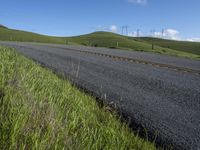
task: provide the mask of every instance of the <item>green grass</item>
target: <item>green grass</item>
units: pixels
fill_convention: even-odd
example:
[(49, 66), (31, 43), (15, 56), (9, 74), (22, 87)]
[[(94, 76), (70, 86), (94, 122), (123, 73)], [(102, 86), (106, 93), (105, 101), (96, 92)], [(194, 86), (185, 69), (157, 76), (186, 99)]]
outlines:
[(0, 24), (0, 28), (3, 28), (7, 29), (7, 27)]
[[(189, 51), (183, 50), (184, 51), (168, 48), (167, 46), (163, 46), (156, 43), (151, 42), (149, 42), (146, 40), (141, 40), (137, 38), (132, 38), (116, 34), (107, 32), (96, 32), (91, 34), (78, 36), (76, 37), (72, 37), (68, 38), (68, 41), (72, 41), (81, 45), (92, 46), (104, 47), (118, 48), (124, 49), (127, 50), (142, 51), (146, 52), (157, 53), (174, 56), (183, 57), (192, 59), (196, 59), (200, 60), (200, 54), (197, 54), (199, 53), (195, 51), (200, 51), (199, 49), (194, 49), (193, 51)], [(188, 49), (192, 47), (193, 44), (192, 42), (189, 42), (191, 46), (191, 47), (188, 47)], [(152, 49), (152, 43), (154, 44), (154, 49)], [(179, 43), (178, 41), (174, 41), (176, 44), (176, 42)], [(117, 47), (117, 43), (118, 43), (118, 47)], [(185, 45), (181, 46), (184, 47), (184, 46)]]
[(129, 48), (129, 49), (142, 50), (151, 48), (151, 45), (144, 43), (132, 40), (127, 39), (127, 37), (126, 37), (112, 33), (106, 32), (95, 32), (95, 33), (84, 35), (73, 37), (68, 38), (69, 41), (72, 41), (79, 44), (84, 45), (90, 46), (105, 47), (117, 48), (117, 41), (118, 43), (118, 47)]
[(37, 64), (26, 58), (20, 55), (13, 50), (8, 48), (0, 47), (0, 128), (0, 149), (35, 149), (39, 150), (50, 149), (89, 149), (105, 149), (109, 150), (113, 149), (122, 150), (127, 150), (131, 149), (135, 150), (139, 149), (144, 150), (152, 150), (156, 149), (153, 144), (140, 138), (130, 130), (126, 124), (121, 122), (115, 113), (110, 113), (105, 107), (101, 108), (99, 107), (94, 98), (80, 91), (73, 86), (68, 81), (60, 79), (49, 70), (41, 67)]
[(152, 44), (153, 42), (156, 45), (167, 48), (173, 49), (179, 51), (186, 52), (198, 55), (200, 55), (200, 42), (194, 42), (180, 41), (176, 41), (163, 39), (155, 38), (143, 37), (138, 40)]
[(50, 36), (42, 35), (30, 32), (23, 31), (10, 29), (0, 27), (0, 40), (5, 41), (13, 41), (30, 42), (36, 42), (45, 43), (49, 43), (64, 44), (64, 40), (61, 38), (54, 37)]
[[(16, 30), (10, 29), (3, 27), (0, 26), (0, 40), (7, 41), (13, 41), (32, 42), (51, 43), (60, 44), (77, 45), (94, 46), (99, 47), (118, 48), (126, 50), (142, 51), (146, 52), (157, 53), (174, 56), (183, 57), (187, 58), (200, 60), (200, 43), (175, 41), (161, 39), (153, 38), (134, 38), (107, 32), (96, 32), (89, 34), (79, 36), (69, 37), (56, 37), (37, 34), (35, 33)], [(154, 44), (154, 49), (152, 49), (152, 44)]]

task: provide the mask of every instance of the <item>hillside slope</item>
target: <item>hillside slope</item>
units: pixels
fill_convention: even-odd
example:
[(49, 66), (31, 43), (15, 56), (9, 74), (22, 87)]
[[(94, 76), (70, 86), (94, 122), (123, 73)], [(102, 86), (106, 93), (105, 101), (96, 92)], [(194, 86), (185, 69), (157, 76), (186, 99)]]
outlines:
[(7, 27), (1, 24), (0, 23), (0, 28), (4, 28), (9, 29)]
[[(48, 36), (24, 31), (9, 29), (3, 26), (0, 26), (0, 40), (5, 41), (11, 41), (32, 42), (49, 43), (58, 44), (81, 45), (88, 46), (103, 47), (114, 48), (118, 48), (128, 50), (132, 50), (150, 52), (163, 54), (183, 57), (195, 59), (200, 59), (200, 43), (188, 42), (183, 42), (167, 40), (162, 39), (150, 38), (134, 38), (108, 32), (96, 32), (89, 34), (71, 37), (60, 37)], [(152, 49), (152, 44), (154, 45)]]
[(119, 47), (131, 49), (140, 50), (151, 49), (151, 45), (147, 43), (141, 42), (139, 42), (135, 40), (128, 39), (127, 37), (119, 35), (113, 33), (105, 32), (94, 32), (94, 33), (78, 36), (73, 37), (69, 37), (68, 40), (82, 45), (93, 46), (102, 47), (106, 47), (115, 48)]
[(64, 39), (56, 37), (42, 35), (30, 32), (22, 31), (18, 30), (10, 29), (0, 26), (0, 40), (5, 41), (13, 41), (30, 42), (34, 42), (49, 43), (53, 43), (64, 44)]
[[(170, 55), (183, 57), (199, 59), (200, 57), (198, 46), (200, 43), (189, 42), (185, 42), (173, 41), (160, 39), (161, 42), (159, 44), (159, 39), (151, 38), (136, 38), (124, 36), (112, 33), (106, 32), (95, 32), (90, 34), (65, 38), (70, 42), (72, 42), (77, 43), (81, 45), (92, 46), (102, 47), (117, 48), (131, 50), (143, 51), (148, 52), (152, 52)], [(162, 43), (163, 40), (163, 43), (166, 41), (166, 44), (163, 44)], [(183, 51), (180, 47), (184, 47)], [(152, 44), (154, 45), (152, 49)], [(169, 41), (171, 43), (167, 43)]]
[(153, 38), (147, 37), (143, 37), (142, 39), (141, 37), (139, 41), (144, 42), (146, 42), (150, 44), (154, 43), (156, 45), (167, 48), (174, 49), (179, 51), (183, 51), (191, 53), (200, 55), (200, 42), (195, 42), (179, 41), (169, 40), (165, 39)]

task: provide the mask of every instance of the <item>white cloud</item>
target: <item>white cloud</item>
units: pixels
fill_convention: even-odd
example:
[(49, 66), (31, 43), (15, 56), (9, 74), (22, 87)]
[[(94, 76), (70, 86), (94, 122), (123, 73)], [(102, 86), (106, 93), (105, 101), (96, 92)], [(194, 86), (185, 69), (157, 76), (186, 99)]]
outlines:
[(164, 31), (164, 37), (171, 39), (177, 39), (175, 40), (180, 39), (179, 36), (179, 31), (172, 29), (167, 29), (165, 30)]
[(179, 36), (179, 31), (178, 31), (174, 29), (166, 29), (161, 32), (153, 32), (153, 37), (156, 37), (161, 38), (162, 37), (163, 38), (175, 40), (181, 40), (181, 38)]
[(109, 26), (111, 27), (109, 28), (111, 32), (117, 33), (118, 28), (117, 27), (116, 25), (111, 25), (113, 26)]
[(160, 32), (154, 32), (153, 35), (155, 37), (161, 37), (162, 35), (162, 33)]
[(141, 31), (137, 32), (139, 31), (133, 31), (135, 32), (130, 32), (129, 31), (128, 36), (135, 37), (141, 36), (140, 37), (145, 36), (145, 34)]
[(133, 37), (137, 37), (137, 32), (130, 32), (129, 31), (128, 36)]
[(190, 39), (186, 39), (186, 41), (195, 42), (200, 42), (200, 38), (188, 38)]
[(147, 0), (126, 0), (130, 3), (143, 5), (146, 5), (147, 4)]

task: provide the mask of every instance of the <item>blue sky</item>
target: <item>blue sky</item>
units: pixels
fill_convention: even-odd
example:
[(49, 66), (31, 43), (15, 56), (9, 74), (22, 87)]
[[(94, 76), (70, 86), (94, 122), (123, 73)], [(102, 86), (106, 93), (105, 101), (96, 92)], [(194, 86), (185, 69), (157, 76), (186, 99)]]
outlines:
[(129, 35), (134, 35), (137, 29), (141, 30), (141, 35), (149, 35), (151, 30), (151, 35), (160, 36), (163, 28), (164, 30), (164, 36), (174, 39), (196, 39), (200, 38), (200, 0), (1, 0), (0, 11), (0, 23), (11, 28), (20, 29), (50, 35), (66, 36), (77, 35), (92, 32), (98, 30), (103, 30), (121, 33), (120, 27), (124, 25), (128, 25)]

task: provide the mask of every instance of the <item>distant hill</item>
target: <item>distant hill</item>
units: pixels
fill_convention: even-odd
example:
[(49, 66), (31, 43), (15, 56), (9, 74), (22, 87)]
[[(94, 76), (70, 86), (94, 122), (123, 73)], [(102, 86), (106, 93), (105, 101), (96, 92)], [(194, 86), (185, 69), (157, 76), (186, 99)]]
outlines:
[(128, 50), (132, 50), (150, 52), (159, 53), (169, 55), (184, 57), (191, 58), (200, 59), (200, 43), (190, 42), (186, 42), (167, 40), (147, 37), (141, 38), (136, 38), (124, 36), (121, 35), (108, 32), (96, 32), (89, 34), (71, 37), (62, 37), (48, 36), (35, 33), (17, 30), (11, 29), (9, 29), (3, 26), (0, 26), (0, 40), (7, 41), (13, 41), (34, 42), (49, 43), (62, 44), (77, 45), (81, 45), (99, 47), (118, 48)]
[(140, 38), (140, 40), (148, 43), (154, 43), (155, 45), (159, 45), (159, 46), (172, 49), (176, 50), (183, 51), (196, 54), (200, 55), (200, 43), (198, 42), (192, 42), (182, 41), (178, 41), (163, 39), (156, 38), (144, 37), (145, 38)]
[[(200, 59), (200, 43), (195, 42), (191, 42), (175, 41), (162, 39), (147, 37), (143, 37), (139, 38), (135, 37), (131, 37), (123, 36), (121, 35), (108, 32), (95, 32), (90, 34), (72, 37), (68, 37), (67, 39), (72, 42), (77, 43), (81, 45), (92, 46), (102, 47), (119, 48), (130, 50), (144, 51), (149, 52), (153, 52), (177, 56)], [(152, 43), (154, 48), (153, 50), (152, 48)]]
[(77, 43), (81, 45), (91, 46), (102, 47), (118, 48), (122, 48), (138, 50), (146, 50), (151, 49), (151, 45), (147, 43), (146, 43), (131, 39), (128, 39), (127, 37), (120, 35), (108, 32), (94, 32), (94, 33), (78, 36), (72, 37), (68, 37), (67, 40)]
[(34, 42), (49, 43), (53, 43), (64, 44), (64, 43), (63, 39), (55, 37), (42, 35), (30, 32), (23, 31), (11, 29), (5, 28), (0, 27), (0, 40), (7, 41), (15, 41), (30, 42)]
[(6, 26), (0, 24), (0, 28), (3, 28), (8, 29)]

